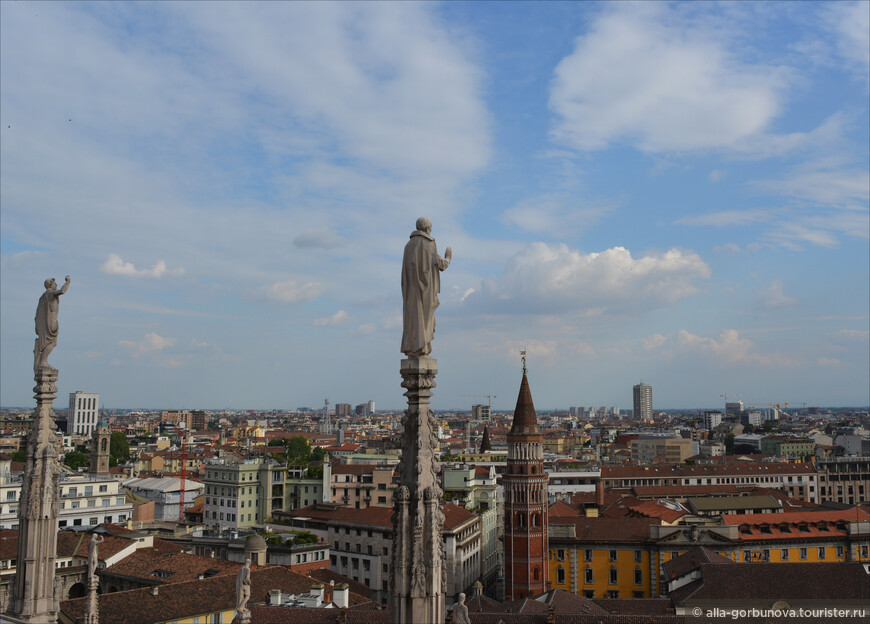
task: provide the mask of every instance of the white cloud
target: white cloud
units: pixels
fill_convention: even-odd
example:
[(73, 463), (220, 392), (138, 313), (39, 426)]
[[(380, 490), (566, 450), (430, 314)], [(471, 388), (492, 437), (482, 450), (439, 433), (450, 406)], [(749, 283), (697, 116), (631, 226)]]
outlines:
[(744, 64), (726, 45), (713, 27), (704, 28), (683, 16), (678, 8), (658, 3), (618, 3), (607, 7), (593, 22), (585, 34), (577, 38), (574, 51), (557, 65), (549, 105), (559, 118), (552, 135), (559, 141), (582, 150), (601, 149), (612, 143), (627, 142), (645, 151), (687, 150), (736, 147), (743, 141), (763, 132), (781, 108), (782, 71), (776, 67)]
[(131, 341), (119, 341), (118, 345), (129, 350), (134, 357), (138, 357), (145, 354), (161, 351), (176, 344), (176, 339), (163, 337), (155, 333), (151, 332), (145, 335), (143, 340), (139, 342)]
[(768, 221), (771, 217), (771, 211), (763, 209), (755, 209), (751, 210), (730, 210), (686, 217), (677, 220), (675, 223), (681, 225), (704, 226), (723, 227), (748, 225), (749, 224)]
[(642, 340), (643, 345), (646, 350), (654, 350), (662, 346), (668, 340), (667, 336), (660, 334), (654, 334)]
[(824, 367), (830, 367), (835, 368), (840, 366), (842, 364), (839, 359), (822, 356), (817, 359), (817, 365)]
[(744, 364), (751, 364), (767, 366), (794, 366), (798, 364), (795, 360), (776, 354), (765, 354), (756, 352), (752, 341), (746, 338), (741, 338), (738, 331), (733, 329), (727, 329), (722, 332), (718, 339), (698, 336), (684, 330), (679, 331), (675, 340), (676, 346), (683, 352), (703, 354), (708, 356), (712, 359), (713, 363), (729, 365)]
[(534, 243), (509, 259), (500, 278), (484, 280), (480, 290), (469, 296), (467, 302), (501, 313), (507, 312), (544, 314), (559, 311), (581, 312), (604, 309), (639, 312), (675, 302), (696, 292), (695, 281), (710, 277), (710, 268), (695, 252), (673, 249), (660, 254), (653, 254), (634, 259), (626, 248), (616, 247), (597, 253), (586, 254), (565, 245)]
[(297, 236), (292, 240), (295, 247), (302, 248), (313, 248), (330, 249), (340, 247), (346, 244), (346, 240), (338, 235), (329, 228), (319, 228), (304, 233)]
[(123, 261), (121, 257), (116, 254), (112, 253), (104, 263), (100, 266), (100, 270), (104, 273), (110, 275), (147, 278), (159, 278), (166, 275), (171, 276), (183, 275), (186, 271), (180, 267), (172, 269), (168, 269), (166, 263), (162, 260), (158, 260), (151, 269), (137, 269), (132, 263)]
[(708, 179), (712, 182), (717, 182), (723, 179), (726, 174), (726, 170), (714, 170), (709, 173)]
[(828, 206), (847, 208), (864, 208), (870, 196), (870, 175), (866, 170), (844, 167), (838, 163), (819, 162), (808, 164), (798, 169), (790, 176), (782, 179), (758, 181), (756, 185), (765, 190), (782, 196), (793, 197)]
[(338, 312), (328, 317), (317, 318), (313, 321), (316, 326), (334, 326), (343, 324), (350, 320), (350, 316), (343, 310), (339, 310)]
[(767, 310), (771, 310), (794, 306), (800, 303), (798, 300), (784, 294), (783, 285), (780, 280), (774, 280), (769, 286), (759, 290), (756, 296), (756, 305), (761, 308)]
[(870, 13), (866, 0), (851, 2), (838, 2), (826, 3), (824, 7), (827, 13), (826, 21), (838, 37), (837, 47), (840, 54), (855, 70), (866, 81), (870, 76)]
[(851, 341), (865, 341), (870, 339), (870, 330), (863, 330), (845, 329), (832, 333), (831, 335), (838, 338), (842, 338)]
[(607, 215), (611, 208), (604, 205), (594, 206), (578, 204), (578, 200), (562, 194), (547, 194), (542, 196), (521, 201), (503, 213), (501, 220), (535, 234), (543, 234), (558, 239), (575, 235), (588, 229)]
[(735, 254), (739, 254), (741, 250), (739, 246), (735, 243), (726, 243), (726, 244), (713, 247), (713, 251), (719, 253)]
[(268, 300), (280, 303), (298, 303), (312, 300), (318, 297), (323, 291), (323, 287), (321, 283), (314, 281), (301, 282), (292, 279), (274, 283), (268, 286), (262, 287), (258, 292)]

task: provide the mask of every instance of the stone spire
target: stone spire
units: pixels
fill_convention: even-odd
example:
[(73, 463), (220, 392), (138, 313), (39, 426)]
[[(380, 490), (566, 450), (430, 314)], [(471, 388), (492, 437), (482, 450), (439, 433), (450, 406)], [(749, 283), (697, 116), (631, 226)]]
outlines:
[(21, 621), (31, 624), (54, 624), (57, 620), (60, 596), (55, 577), (59, 507), (60, 455), (63, 440), (56, 431), (52, 405), (57, 392), (58, 370), (48, 364), (48, 356), (57, 344), (59, 299), (68, 289), (71, 277), (66, 276), (64, 287), (57, 289), (55, 279), (45, 279), (45, 290), (38, 302), (35, 318), (36, 339), (34, 349), (34, 390), (37, 403), (26, 444), (26, 459), (18, 510), (19, 532), (16, 575), (13, 582), (10, 612)]
[(99, 624), (99, 613), (98, 596), (97, 592), (99, 585), (99, 580), (96, 574), (99, 559), (98, 552), (98, 545), (104, 540), (93, 533), (89, 542), (88, 576), (87, 580), (88, 596), (88, 600), (85, 608), (83, 624)]
[(481, 442), (480, 449), (479, 453), (485, 453), (491, 450), (491, 443), (488, 430), (488, 426), (484, 424), (484, 429)]
[(52, 406), (57, 391), (56, 382), (58, 377), (56, 369), (45, 366), (35, 372), (36, 385), (34, 389), (37, 405), (27, 439), (26, 460), (18, 512), (19, 530), (17, 569), (12, 590), (11, 612), (22, 621), (34, 624), (56, 623), (59, 597), (56, 592), (55, 575), (59, 507), (60, 453), (61, 442), (55, 430)]
[(446, 568), (444, 558), (442, 530), (444, 518), (439, 506), (442, 492), (438, 482), (435, 456), (437, 423), (428, 406), (437, 373), (436, 359), (426, 356), (404, 358), (400, 370), (408, 399), (408, 407), (402, 420), (403, 439), (401, 460), (397, 469), (400, 479), (394, 498), (392, 565), (390, 571), (391, 601), (390, 606), (391, 624), (441, 624), (445, 618)]

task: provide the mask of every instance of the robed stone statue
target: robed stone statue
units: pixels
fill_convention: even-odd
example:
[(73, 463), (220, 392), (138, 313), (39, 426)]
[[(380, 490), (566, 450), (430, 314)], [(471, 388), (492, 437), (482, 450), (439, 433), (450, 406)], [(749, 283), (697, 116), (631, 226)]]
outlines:
[(57, 290), (56, 280), (52, 278), (45, 280), (44, 285), (46, 290), (39, 299), (35, 317), (35, 329), (37, 336), (34, 349), (34, 373), (38, 373), (41, 368), (51, 369), (47, 361), (49, 354), (57, 344), (59, 297), (67, 291), (70, 281), (70, 275), (66, 275), (64, 286)]
[(251, 559), (248, 557), (243, 567), (239, 570), (236, 581), (236, 612), (240, 615), (247, 610), (247, 605), (251, 596)]
[(403, 317), (403, 332), (401, 351), (409, 357), (430, 355), (435, 328), (435, 311), (439, 304), (438, 294), (440, 290), (440, 273), (448, 267), (452, 257), (452, 249), (447, 247), (444, 259), (438, 255), (435, 240), (431, 235), (432, 223), (427, 217), (420, 217), (416, 223), (416, 227), (404, 249), (402, 272)]

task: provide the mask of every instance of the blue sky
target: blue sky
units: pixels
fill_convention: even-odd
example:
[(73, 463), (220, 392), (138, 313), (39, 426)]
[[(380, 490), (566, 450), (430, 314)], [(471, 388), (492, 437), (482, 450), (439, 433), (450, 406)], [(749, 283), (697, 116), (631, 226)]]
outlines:
[(631, 386), (641, 380), (653, 385), (656, 407), (720, 406), (723, 394), (749, 402), (824, 405), (870, 404), (870, 147), (868, 122), (870, 3), (790, 3), (20, 3), (0, 2), (0, 405), (31, 406), (33, 316), (44, 278), (72, 275), (71, 289), (61, 300), (60, 341), (50, 360), (60, 371), (58, 408), (71, 390), (101, 392), (106, 407), (279, 408), (375, 400), (379, 409), (400, 408), (401, 252), (418, 216), (431, 217), (440, 250), (452, 245), (454, 261), (444, 275), (433, 355), (440, 361), (435, 409), (466, 408), (492, 393), (494, 409), (513, 409), (520, 378), (519, 349), (527, 349), (532, 390), (539, 409), (595, 405), (631, 406)]

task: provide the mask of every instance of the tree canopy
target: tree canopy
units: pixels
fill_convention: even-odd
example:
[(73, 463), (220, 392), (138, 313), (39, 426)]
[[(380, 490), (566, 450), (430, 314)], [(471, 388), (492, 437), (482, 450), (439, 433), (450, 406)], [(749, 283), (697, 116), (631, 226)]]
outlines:
[(110, 448), (110, 457), (115, 459), (116, 462), (127, 461), (130, 457), (130, 447), (128, 439), (124, 433), (120, 431), (115, 431), (111, 433)]

